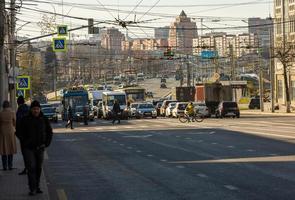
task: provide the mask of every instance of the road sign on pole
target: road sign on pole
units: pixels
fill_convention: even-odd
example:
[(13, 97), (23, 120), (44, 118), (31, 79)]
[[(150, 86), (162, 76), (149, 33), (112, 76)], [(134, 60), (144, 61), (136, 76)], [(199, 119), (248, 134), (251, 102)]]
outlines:
[(61, 26), (57, 26), (57, 30), (58, 36), (67, 36), (68, 34), (68, 30), (67, 25), (59, 25)]
[(201, 58), (206, 59), (211, 59), (219, 57), (218, 56), (218, 52), (217, 51), (213, 51), (205, 50), (201, 52)]
[(18, 98), (20, 96), (26, 97), (25, 96), (25, 90), (17, 90), (16, 94)]
[(30, 76), (18, 76), (17, 79), (17, 90), (30, 90)]
[(56, 52), (66, 52), (67, 50), (67, 46), (66, 42), (67, 44), (66, 38), (53, 38), (53, 42), (52, 47), (53, 45), (53, 51)]

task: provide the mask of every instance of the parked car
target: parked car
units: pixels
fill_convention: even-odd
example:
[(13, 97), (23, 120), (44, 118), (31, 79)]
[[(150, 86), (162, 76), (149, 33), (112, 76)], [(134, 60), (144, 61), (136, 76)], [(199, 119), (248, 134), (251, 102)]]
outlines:
[(199, 113), (204, 116), (207, 117), (211, 117), (211, 115), (208, 108), (205, 103), (201, 103), (195, 102), (193, 103), (194, 105), (195, 113)]
[(41, 108), (43, 115), (47, 117), (50, 121), (58, 122), (58, 116), (55, 108), (51, 106), (49, 107), (45, 107)]
[[(74, 114), (73, 117), (74, 121), (83, 121), (84, 119), (84, 106), (76, 106), (74, 110)], [(94, 114), (93, 110), (89, 108), (88, 116), (88, 120), (93, 121), (94, 119)]]
[(228, 101), (223, 101), (219, 103), (218, 107), (215, 112), (216, 119), (217, 117), (222, 118), (226, 116), (230, 116), (239, 118), (240, 116), (240, 111), (236, 102)]
[(173, 102), (169, 103), (165, 111), (165, 117), (172, 117), (172, 110), (175, 108), (176, 102)]
[(136, 117), (137, 112), (137, 108), (139, 103), (131, 103), (130, 106), (130, 117)]
[(174, 109), (172, 111), (172, 117), (176, 117), (177, 118), (182, 115), (183, 115), (188, 104), (188, 102), (177, 102)]
[(139, 103), (137, 107), (136, 117), (138, 118), (142, 118), (147, 117), (157, 118), (157, 112), (155, 108), (152, 103)]
[(258, 98), (251, 98), (248, 108), (251, 109), (260, 109), (260, 99)]
[(164, 100), (162, 105), (160, 109), (160, 116), (165, 116), (166, 112), (166, 108), (167, 108), (169, 103), (175, 102), (175, 103), (178, 101), (170, 100)]
[(166, 83), (166, 78), (161, 78), (161, 83)]

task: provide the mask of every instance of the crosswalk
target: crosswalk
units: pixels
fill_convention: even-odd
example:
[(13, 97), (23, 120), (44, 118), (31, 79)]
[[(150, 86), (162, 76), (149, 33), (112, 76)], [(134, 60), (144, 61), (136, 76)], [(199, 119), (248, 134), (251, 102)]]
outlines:
[(69, 129), (65, 129), (62, 123), (55, 125), (54, 131), (55, 133), (76, 132), (96, 132), (119, 131), (130, 131), (161, 130), (167, 130), (196, 129), (221, 129), (246, 133), (258, 134), (259, 135), (275, 137), (284, 139), (288, 139), (295, 140), (295, 125), (292, 121), (282, 120), (265, 120), (261, 119), (257, 120), (253, 120), (252, 118), (228, 119), (218, 119), (213, 118), (207, 119), (200, 123), (195, 122), (189, 123), (181, 123), (176, 119), (144, 119), (121, 121), (121, 124), (117, 124), (113, 125), (111, 121), (99, 120), (92, 122), (90, 122), (88, 126), (79, 123), (75, 124), (76, 126), (74, 130)]

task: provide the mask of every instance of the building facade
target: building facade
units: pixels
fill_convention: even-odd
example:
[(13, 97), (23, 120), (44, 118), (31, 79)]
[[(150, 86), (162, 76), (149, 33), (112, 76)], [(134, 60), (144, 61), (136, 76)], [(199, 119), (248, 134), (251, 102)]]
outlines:
[(196, 38), (198, 34), (197, 33), (197, 27), (195, 22), (192, 22), (190, 18), (189, 19), (183, 10), (181, 13), (176, 19), (170, 26), (168, 43), (172, 50), (173, 50), (179, 53), (188, 54), (192, 54), (193, 38)]
[(230, 57), (233, 52), (235, 58), (236, 57), (241, 57), (241, 56), (257, 52), (257, 42), (258, 44), (257, 36), (253, 34), (240, 34), (234, 35), (223, 33), (219, 33), (221, 34), (207, 34), (204, 36), (200, 36), (196, 38), (193, 39), (193, 54), (196, 55), (200, 56), (202, 51), (206, 50), (217, 51), (219, 57)]
[(154, 35), (155, 39), (166, 39), (166, 41), (169, 37), (169, 26), (166, 26), (164, 27), (155, 28), (154, 31)]
[(102, 31), (101, 36), (101, 46), (106, 49), (109, 50), (111, 50), (115, 52), (120, 52), (122, 48), (122, 43), (124, 36), (118, 29), (114, 28), (107, 28), (106, 30)]
[[(295, 48), (293, 45), (295, 41), (295, 0), (290, 0), (286, 1), (282, 0), (275, 0), (274, 3), (275, 22), (274, 29), (274, 38), (275, 52), (283, 48), (283, 44), (285, 44), (286, 48), (289, 48), (291, 43), (291, 48)], [(274, 86), (275, 92), (275, 99), (277, 103), (282, 104), (286, 104), (286, 98), (284, 80), (284, 72), (282, 63), (275, 57), (275, 71), (274, 80), (275, 88)], [(295, 62), (294, 60), (289, 63), (289, 68), (287, 71), (290, 99), (291, 99), (291, 103), (294, 107), (295, 101)]]

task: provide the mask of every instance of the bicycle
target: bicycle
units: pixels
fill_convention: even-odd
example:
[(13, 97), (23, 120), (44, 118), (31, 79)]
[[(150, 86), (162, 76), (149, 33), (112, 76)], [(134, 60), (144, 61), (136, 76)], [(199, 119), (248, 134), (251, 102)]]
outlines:
[(197, 122), (202, 122), (204, 120), (204, 116), (202, 114), (198, 113), (197, 113), (192, 116), (187, 115), (189, 114), (184, 113), (183, 115), (179, 117), (179, 121), (182, 123), (187, 123), (196, 121)]

